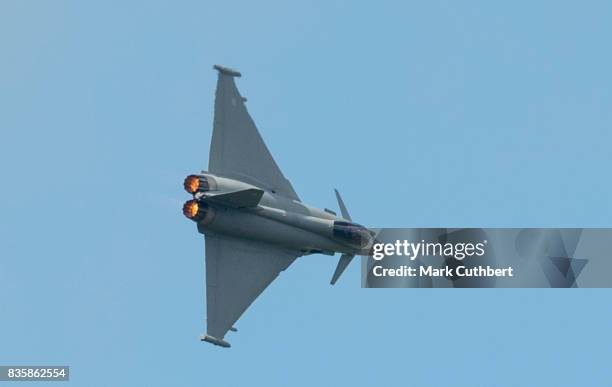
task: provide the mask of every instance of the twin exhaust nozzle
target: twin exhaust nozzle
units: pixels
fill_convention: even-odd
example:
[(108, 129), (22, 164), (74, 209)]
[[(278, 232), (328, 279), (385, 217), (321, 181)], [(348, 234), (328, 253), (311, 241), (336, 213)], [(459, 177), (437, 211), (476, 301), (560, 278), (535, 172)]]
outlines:
[[(185, 178), (183, 185), (185, 191), (193, 195), (195, 195), (200, 192), (205, 192), (211, 189), (207, 177), (200, 175), (190, 175)], [(204, 203), (195, 199), (193, 199), (184, 203), (182, 211), (186, 217), (192, 220), (197, 221), (203, 218), (206, 214), (207, 205)]]

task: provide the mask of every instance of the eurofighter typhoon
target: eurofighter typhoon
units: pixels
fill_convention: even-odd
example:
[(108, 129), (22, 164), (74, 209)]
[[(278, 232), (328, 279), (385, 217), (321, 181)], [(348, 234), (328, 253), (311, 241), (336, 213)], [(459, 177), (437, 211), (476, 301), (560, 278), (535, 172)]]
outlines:
[(322, 210), (303, 204), (291, 184), (284, 176), (267, 148), (245, 106), (246, 99), (241, 96), (233, 80), (241, 75), (238, 71), (215, 65), (218, 75), (215, 99), (213, 130), (209, 156), (208, 171), (187, 176), (184, 181), (184, 189), (194, 197), (183, 205), (183, 214), (196, 223), (198, 232), (205, 235), (207, 333), (200, 339), (221, 347), (231, 347), (224, 337), (229, 330), (236, 331), (233, 325), (251, 304), (276, 277), (299, 257), (314, 254), (341, 255), (331, 281), (333, 286), (354, 256), (368, 254), (374, 241), (374, 233), (361, 225), (353, 223), (339, 194), (335, 191), (342, 218), (329, 209)]

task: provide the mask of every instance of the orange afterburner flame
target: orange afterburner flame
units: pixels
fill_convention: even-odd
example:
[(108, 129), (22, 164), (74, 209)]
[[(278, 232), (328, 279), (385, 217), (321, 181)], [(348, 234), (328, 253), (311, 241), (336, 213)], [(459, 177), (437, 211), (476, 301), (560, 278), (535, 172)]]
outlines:
[(189, 193), (194, 194), (198, 191), (200, 183), (200, 180), (198, 176), (194, 175), (190, 175), (185, 178), (184, 182), (184, 186), (185, 190)]
[(190, 200), (185, 203), (183, 207), (183, 213), (187, 218), (191, 219), (195, 218), (198, 214), (199, 209), (199, 205), (197, 201), (195, 200)]

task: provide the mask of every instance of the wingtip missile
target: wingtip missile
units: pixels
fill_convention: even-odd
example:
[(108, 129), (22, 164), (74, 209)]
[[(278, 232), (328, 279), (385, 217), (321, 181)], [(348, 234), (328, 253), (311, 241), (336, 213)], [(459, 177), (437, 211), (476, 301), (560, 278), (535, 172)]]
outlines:
[(206, 335), (201, 335), (200, 340), (203, 341), (210, 343), (214, 345), (219, 346), (225, 348), (229, 348), (231, 347), (230, 343), (227, 342), (221, 339), (218, 339), (212, 336)]
[(223, 74), (231, 76), (240, 77), (241, 77), (241, 73), (240, 72), (230, 68), (224, 66), (218, 65), (214, 65), (213, 68)]

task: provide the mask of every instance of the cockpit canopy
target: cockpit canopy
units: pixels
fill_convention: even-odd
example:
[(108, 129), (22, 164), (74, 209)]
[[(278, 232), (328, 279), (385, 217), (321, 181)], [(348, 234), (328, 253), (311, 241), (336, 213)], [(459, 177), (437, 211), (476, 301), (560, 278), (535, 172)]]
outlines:
[(363, 226), (355, 223), (340, 221), (334, 221), (333, 230), (333, 236), (352, 247), (361, 249), (366, 248), (373, 242), (373, 233)]

